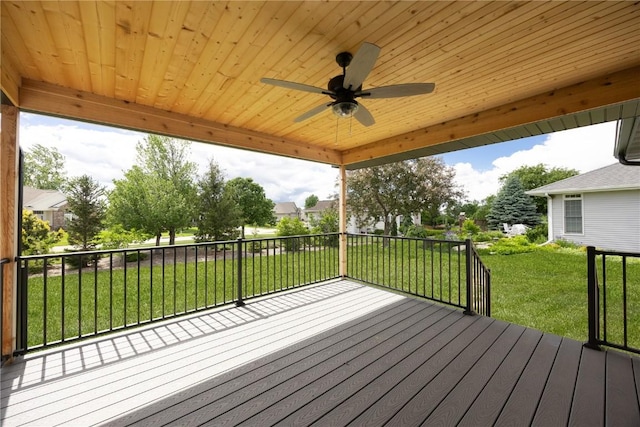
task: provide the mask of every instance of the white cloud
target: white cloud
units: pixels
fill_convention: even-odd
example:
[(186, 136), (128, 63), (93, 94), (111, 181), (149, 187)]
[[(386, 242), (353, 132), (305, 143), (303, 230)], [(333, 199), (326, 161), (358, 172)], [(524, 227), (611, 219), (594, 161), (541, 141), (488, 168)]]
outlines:
[(465, 189), (469, 200), (481, 200), (492, 194), (496, 194), (500, 187), (499, 178), (522, 166), (531, 166), (541, 163), (551, 167), (558, 167), (575, 169), (582, 173), (617, 162), (613, 155), (616, 122), (606, 123), (549, 134), (542, 144), (536, 145), (530, 149), (515, 152), (511, 155), (497, 158), (492, 163), (492, 169), (485, 171), (476, 170), (470, 162), (453, 164), (456, 174), (456, 182)]
[[(469, 161), (455, 164), (456, 181), (465, 189), (470, 200), (481, 200), (499, 190), (499, 177), (521, 166), (542, 163), (552, 167), (572, 168), (584, 172), (614, 163), (613, 150), (616, 122), (612, 122), (549, 134), (542, 144), (494, 159), (491, 169), (482, 171), (474, 167), (473, 150), (469, 150)], [(59, 124), (50, 124), (52, 119), (40, 120), (39, 116), (25, 114), (20, 131), (20, 144), (26, 150), (38, 143), (50, 147), (55, 147), (66, 157), (66, 169), (69, 176), (90, 175), (108, 187), (136, 162), (135, 144), (144, 138), (146, 134), (100, 126), (94, 126), (61, 120)], [(328, 165), (200, 143), (193, 143), (191, 159), (198, 164), (202, 173), (212, 157), (224, 171), (228, 180), (237, 177), (251, 177), (264, 188), (267, 197), (275, 201), (295, 201), (298, 206), (303, 206), (305, 198), (314, 193), (322, 200), (336, 192), (337, 170)]]
[[(113, 128), (81, 124), (65, 121), (54, 125), (41, 123), (37, 116), (25, 114), (21, 124), (19, 137), (22, 148), (28, 150), (37, 144), (57, 148), (65, 158), (65, 169), (70, 177), (88, 174), (105, 186), (112, 188), (112, 181), (123, 177), (125, 171), (131, 168), (136, 160), (136, 143), (142, 140), (146, 134)], [(311, 194), (315, 194), (321, 199), (326, 198), (335, 191), (334, 186), (337, 176), (337, 170), (327, 165), (201, 143), (193, 142), (191, 146), (191, 158), (202, 173), (212, 157), (224, 171), (228, 180), (237, 177), (250, 177), (264, 188), (267, 197), (275, 201), (295, 201), (298, 206), (303, 206), (305, 198)]]

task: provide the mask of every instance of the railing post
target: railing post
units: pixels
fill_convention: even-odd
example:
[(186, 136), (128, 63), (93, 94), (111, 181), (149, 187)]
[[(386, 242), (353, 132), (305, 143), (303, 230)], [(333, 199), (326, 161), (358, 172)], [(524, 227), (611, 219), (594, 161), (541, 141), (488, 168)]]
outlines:
[(598, 324), (599, 318), (598, 305), (598, 290), (596, 266), (596, 251), (594, 246), (587, 246), (587, 273), (588, 307), (588, 342), (584, 344), (585, 347), (593, 349), (600, 350), (598, 343)]
[(242, 253), (243, 239), (239, 238), (237, 242), (237, 295), (238, 297), (236, 302), (236, 306), (240, 307), (245, 305), (243, 298), (243, 282)]
[(472, 287), (473, 283), (472, 276), (472, 243), (471, 239), (465, 239), (466, 263), (466, 308), (464, 314), (470, 315), (474, 315), (472, 299)]

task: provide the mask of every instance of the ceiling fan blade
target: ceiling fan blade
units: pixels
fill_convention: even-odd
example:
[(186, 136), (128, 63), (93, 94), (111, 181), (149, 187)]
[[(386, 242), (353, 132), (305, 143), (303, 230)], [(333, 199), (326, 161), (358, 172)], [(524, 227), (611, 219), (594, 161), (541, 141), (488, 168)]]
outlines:
[(358, 108), (353, 116), (363, 125), (368, 127), (375, 124), (375, 120), (370, 112), (360, 103), (358, 103)]
[(411, 96), (432, 93), (435, 87), (435, 83), (408, 83), (406, 84), (402, 84), (392, 85), (375, 88), (370, 89), (356, 93), (355, 96), (370, 98), (374, 99), (379, 98), (389, 98)]
[(262, 78), (259, 80), (263, 83), (286, 88), (291, 89), (314, 93), (323, 94), (331, 94), (332, 92), (326, 90), (321, 88), (309, 85), (293, 82), (281, 80), (266, 78)]
[(356, 53), (350, 63), (346, 70), (343, 85), (344, 89), (350, 89), (355, 90), (360, 87), (373, 68), (377, 59), (381, 49), (377, 46), (373, 44), (364, 42)]
[(324, 103), (295, 118), (294, 121), (296, 123), (303, 121), (312, 117), (322, 112), (332, 105), (330, 104)]

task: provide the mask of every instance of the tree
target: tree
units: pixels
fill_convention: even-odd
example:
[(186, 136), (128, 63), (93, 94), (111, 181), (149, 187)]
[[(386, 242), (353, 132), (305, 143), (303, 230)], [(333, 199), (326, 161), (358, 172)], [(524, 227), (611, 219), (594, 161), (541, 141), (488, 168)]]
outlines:
[[(553, 167), (549, 168), (543, 164), (538, 164), (534, 166), (523, 166), (507, 174), (500, 177), (500, 182), (505, 183), (509, 177), (514, 176), (518, 177), (525, 192), (563, 179), (565, 179), (579, 174), (579, 170)], [(547, 199), (543, 197), (536, 197), (534, 200), (537, 212), (543, 215), (547, 215)]]
[(312, 194), (306, 198), (305, 201), (305, 209), (308, 209), (313, 207), (316, 206), (319, 200), (318, 196), (314, 195), (316, 194)]
[(493, 202), (490, 212), (487, 217), (490, 226), (494, 228), (499, 228), (503, 223), (512, 224), (522, 224), (534, 226), (540, 223), (540, 215), (536, 212), (536, 207), (531, 197), (525, 194), (521, 182), (517, 176), (511, 176), (506, 181)]
[(240, 208), (242, 224), (242, 239), (245, 235), (244, 228), (246, 224), (251, 224), (262, 225), (274, 222), (273, 209), (275, 205), (270, 199), (266, 198), (264, 189), (250, 178), (237, 177), (227, 182), (226, 188), (230, 195)]
[(24, 185), (27, 186), (45, 190), (57, 190), (62, 191), (67, 180), (64, 168), (64, 156), (55, 148), (48, 148), (40, 144), (36, 144), (31, 150), (25, 152), (23, 168), (23, 173)]
[(207, 170), (204, 175), (199, 181), (197, 186), (198, 196), (198, 216), (196, 222), (198, 230), (195, 234), (196, 241), (215, 241), (226, 240), (237, 237), (237, 228), (241, 225), (242, 219), (240, 209), (227, 190), (222, 172), (217, 164), (211, 159)]
[(67, 226), (69, 235), (69, 243), (79, 247), (83, 250), (93, 249), (97, 243), (96, 239), (103, 226), (103, 222), (106, 215), (105, 188), (88, 175), (85, 175), (71, 179), (66, 186), (66, 191), (68, 210), (73, 214), (73, 218)]
[(27, 210), (22, 210), (21, 250), (23, 255), (34, 255), (45, 254), (49, 252), (50, 248), (62, 238), (63, 231), (51, 231), (48, 222), (40, 219), (31, 211)]
[(176, 231), (191, 224), (195, 211), (196, 190), (193, 178), (197, 169), (195, 163), (188, 161), (188, 142), (157, 135), (148, 135), (143, 142), (137, 144), (137, 164), (125, 173), (124, 179), (114, 181), (115, 188), (110, 195), (110, 211), (109, 215), (111, 223), (121, 223), (126, 229), (135, 229), (156, 236), (156, 245), (159, 245), (162, 231), (169, 231), (169, 244), (175, 244)]
[[(302, 221), (298, 218), (283, 217), (277, 224), (277, 235), (281, 237), (307, 235), (309, 231)], [(285, 250), (290, 251), (296, 251), (304, 249), (304, 238), (288, 237), (290, 238), (284, 239)]]
[[(319, 218), (312, 218), (311, 223), (312, 228), (311, 232), (314, 234), (326, 234), (339, 232), (339, 214), (335, 203), (332, 208), (329, 208), (322, 211)], [(325, 236), (320, 238), (325, 246), (337, 247), (339, 244), (339, 236), (336, 234), (329, 236)]]
[(415, 160), (410, 160), (362, 169), (350, 172), (348, 176), (348, 196), (347, 200), (350, 211), (356, 218), (367, 219), (371, 222), (384, 221), (384, 234), (389, 235), (398, 215), (423, 211), (438, 212), (442, 207), (452, 203), (462, 197), (463, 193), (454, 183), (455, 171), (443, 163), (440, 158), (422, 158)]

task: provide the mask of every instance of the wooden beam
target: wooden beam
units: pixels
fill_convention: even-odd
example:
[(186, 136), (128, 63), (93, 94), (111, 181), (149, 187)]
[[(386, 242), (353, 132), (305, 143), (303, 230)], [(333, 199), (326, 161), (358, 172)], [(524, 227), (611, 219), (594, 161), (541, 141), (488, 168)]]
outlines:
[(35, 112), (146, 132), (159, 134), (191, 140), (221, 145), (336, 165), (341, 164), (341, 156), (339, 151), (332, 149), (310, 145), (249, 130), (234, 127), (138, 104), (65, 88), (50, 84), (25, 79), (20, 90), (21, 109)]
[(18, 107), (2, 105), (1, 110), (0, 161), (0, 259), (7, 258), (11, 261), (0, 268), (4, 268), (3, 298), (2, 303), (2, 326), (1, 341), (2, 355), (11, 355), (15, 347), (14, 316), (16, 281), (17, 276), (15, 259), (17, 255), (17, 216), (18, 172)]
[(347, 165), (423, 148), (527, 124), (640, 98), (640, 66), (590, 80), (487, 110), (400, 135), (381, 140), (343, 152), (343, 164)]
[(347, 184), (346, 169), (344, 165), (341, 165), (339, 169), (339, 230), (340, 234), (339, 247), (339, 274), (342, 278), (347, 276), (347, 238), (346, 234), (347, 216)]

